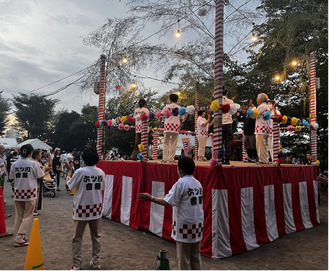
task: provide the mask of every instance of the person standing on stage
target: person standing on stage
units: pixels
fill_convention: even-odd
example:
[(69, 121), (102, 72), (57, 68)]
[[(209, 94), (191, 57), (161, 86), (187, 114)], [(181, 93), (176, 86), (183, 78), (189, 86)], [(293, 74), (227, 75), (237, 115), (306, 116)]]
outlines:
[(153, 196), (147, 193), (139, 193), (138, 198), (143, 201), (150, 201), (165, 206), (173, 206), (173, 220), (171, 237), (176, 241), (176, 250), (178, 261), (179, 270), (187, 270), (189, 269), (198, 270), (202, 269), (201, 256), (201, 242), (203, 234), (204, 213), (203, 210), (203, 188), (199, 181), (194, 178), (193, 176), (195, 165), (194, 161), (188, 157), (184, 157), (180, 159), (179, 158), (177, 170), (180, 178), (178, 180), (173, 186), (167, 195), (163, 198)]
[(263, 117), (266, 112), (270, 112), (270, 110), (267, 104), (268, 96), (264, 93), (260, 93), (257, 98), (257, 102), (258, 106), (257, 109), (259, 113), (259, 114), (256, 119), (255, 129), (256, 141), (256, 146), (259, 160), (260, 161), (255, 164), (269, 164), (268, 141), (269, 136), (271, 133), (270, 120), (265, 121)]
[(208, 114), (208, 118), (206, 121), (205, 117), (206, 113), (204, 110), (199, 110), (201, 111), (198, 111), (197, 128), (198, 151), (198, 161), (203, 161), (207, 160), (205, 156), (205, 150), (206, 144), (208, 137), (208, 130), (214, 122), (214, 120), (210, 123), (211, 116), (212, 115)]
[(31, 144), (26, 144), (21, 147), (20, 152), (21, 159), (20, 159), (13, 163), (11, 169), (9, 177), (10, 180), (14, 180), (15, 209), (15, 216), (14, 233), (16, 236), (14, 240), (14, 246), (16, 247), (27, 246), (29, 243), (26, 237), (29, 231), (33, 218), (33, 214), (37, 200), (37, 179), (43, 178), (44, 174), (40, 167), (37, 163), (30, 159), (33, 152), (33, 148)]
[(246, 115), (248, 108), (252, 109), (252, 110), (256, 108), (253, 104), (252, 100), (249, 100), (249, 107), (245, 106), (242, 106), (242, 112), (237, 112), (238, 120), (240, 122), (244, 122), (244, 145), (247, 152), (248, 162), (255, 163), (257, 162), (257, 152), (256, 145), (255, 128), (255, 124), (256, 120), (252, 118), (247, 118)]
[[(181, 125), (185, 118), (179, 115), (179, 111), (180, 107), (177, 103), (178, 99), (178, 94), (172, 94), (169, 96), (170, 104), (166, 105), (162, 112), (162, 115), (165, 116), (164, 128), (164, 132), (163, 153), (163, 157), (162, 162), (174, 162), (174, 158), (177, 146), (178, 138), (179, 133)], [(165, 117), (168, 109), (170, 112), (170, 116)]]
[[(271, 158), (271, 161), (273, 161), (273, 119), (271, 118), (270, 121), (270, 133), (268, 141), (268, 146)], [(281, 114), (279, 110), (276, 109), (276, 102), (273, 100), (268, 100), (267, 103), (270, 111), (271, 117), (273, 117), (277, 118), (276, 117)]]
[(140, 99), (138, 103), (138, 107), (139, 106), (134, 112), (133, 118), (135, 119), (135, 142), (132, 154), (131, 155), (131, 160), (137, 160), (137, 156), (139, 152), (139, 150), (138, 145), (141, 144), (141, 139), (142, 123), (141, 116), (144, 112), (145, 113), (147, 118), (149, 114), (149, 110), (145, 107), (147, 103), (146, 102), (144, 99)]
[[(233, 121), (232, 116), (229, 112), (222, 114), (222, 129), (223, 145), (225, 149), (225, 158), (223, 162), (223, 164), (230, 164), (231, 150), (231, 146), (233, 139), (233, 130), (232, 125)], [(228, 90), (229, 89), (224, 88), (223, 93), (223, 97), (222, 104), (234, 104), (233, 100), (227, 98)]]
[[(82, 262), (81, 254), (82, 240), (85, 227), (88, 223), (90, 229), (92, 244), (92, 258), (89, 264), (91, 269), (100, 269), (101, 247), (101, 231), (102, 209), (102, 190), (105, 177), (105, 173), (100, 169), (96, 167), (99, 159), (96, 149), (88, 148), (83, 151), (82, 156), (84, 167), (78, 169), (68, 181), (65, 188), (70, 192), (75, 188), (73, 203), (73, 217), (75, 230), (72, 242), (73, 263), (72, 270), (79, 270)], [(72, 172), (67, 163), (68, 171), (68, 177), (71, 177)]]

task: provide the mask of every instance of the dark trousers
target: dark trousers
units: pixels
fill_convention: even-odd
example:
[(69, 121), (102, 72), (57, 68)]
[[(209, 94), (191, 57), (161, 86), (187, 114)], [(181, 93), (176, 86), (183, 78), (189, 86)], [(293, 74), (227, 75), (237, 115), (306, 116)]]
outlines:
[(131, 157), (132, 160), (137, 160), (137, 156), (139, 152), (139, 150), (138, 145), (141, 144), (141, 133), (136, 133), (135, 136), (135, 143)]
[(57, 187), (59, 187), (60, 181), (60, 176), (61, 172), (60, 171), (56, 171)]
[(231, 152), (231, 146), (233, 139), (233, 133), (232, 124), (226, 124), (222, 125), (223, 144), (225, 151), (225, 158), (228, 162), (230, 160)]

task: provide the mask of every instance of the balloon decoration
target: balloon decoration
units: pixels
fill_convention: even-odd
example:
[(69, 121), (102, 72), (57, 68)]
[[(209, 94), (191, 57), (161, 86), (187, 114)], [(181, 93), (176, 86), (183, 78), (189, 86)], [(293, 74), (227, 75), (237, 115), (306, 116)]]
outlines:
[(138, 146), (139, 152), (143, 152), (144, 150), (144, 145), (143, 144), (139, 144)]
[(217, 100), (213, 100), (215, 101), (211, 102), (210, 109), (211, 107), (211, 110), (215, 112), (219, 110), (220, 106), (218, 101)]
[(120, 118), (121, 123), (123, 123), (123, 125), (126, 121), (127, 117), (125, 116), (124, 116)]

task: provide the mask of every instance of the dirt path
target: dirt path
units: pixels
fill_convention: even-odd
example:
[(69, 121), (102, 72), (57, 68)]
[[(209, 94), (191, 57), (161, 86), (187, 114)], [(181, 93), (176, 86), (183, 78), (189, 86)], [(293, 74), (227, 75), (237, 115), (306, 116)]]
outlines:
[[(321, 224), (315, 228), (288, 235), (262, 247), (243, 254), (219, 260), (202, 257), (204, 270), (212, 270), (250, 269), (257, 270), (303, 270), (307, 269), (328, 270), (328, 205), (325, 199), (326, 194), (321, 194), (320, 216)], [(155, 269), (156, 259), (159, 250), (166, 249), (168, 253), (171, 269), (177, 269), (177, 262), (175, 251), (175, 245), (148, 232), (135, 230), (107, 219), (103, 219), (102, 238), (102, 244), (103, 248), (101, 264), (103, 269), (126, 270), (147, 270)], [(39, 216), (43, 255), (45, 269), (60, 270), (70, 269), (72, 264), (71, 241), (73, 234), (72, 205), (73, 197), (68, 195), (64, 190), (63, 181), (60, 186), (62, 191), (57, 193), (56, 198), (51, 198), (46, 194), (44, 198), (44, 207)], [(27, 247), (14, 248), (13, 243), (13, 238), (1, 238), (0, 243), (0, 268), (8, 270), (24, 269)], [(6, 219), (6, 225), (7, 231), (12, 233), (13, 229), (15, 209), (10, 185), (6, 181), (4, 195), (6, 204), (5, 208), (7, 214), (13, 214), (10, 218)], [(83, 242), (83, 268), (88, 269), (88, 264), (91, 257), (89, 229), (86, 229)]]

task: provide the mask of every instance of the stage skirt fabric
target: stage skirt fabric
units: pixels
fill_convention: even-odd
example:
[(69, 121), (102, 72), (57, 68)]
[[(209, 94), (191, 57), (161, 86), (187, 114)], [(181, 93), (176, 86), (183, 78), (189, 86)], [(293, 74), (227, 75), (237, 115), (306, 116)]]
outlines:
[[(204, 225), (204, 232), (201, 250), (202, 255), (214, 258), (223, 258), (246, 252), (273, 241), (284, 235), (310, 228), (319, 224), (318, 201), (318, 193), (316, 177), (316, 167), (312, 166), (269, 167), (206, 167), (196, 166), (194, 177), (199, 180), (203, 187), (203, 205), (205, 218)], [(171, 237), (172, 208), (159, 205), (152, 202), (140, 202), (137, 197), (138, 192), (147, 192), (157, 197), (164, 197), (178, 179), (177, 166), (173, 164), (147, 163), (116, 161), (101, 161), (96, 165), (105, 171), (106, 176), (104, 193), (103, 216), (126, 225), (135, 229), (143, 228), (161, 237), (174, 242)]]

